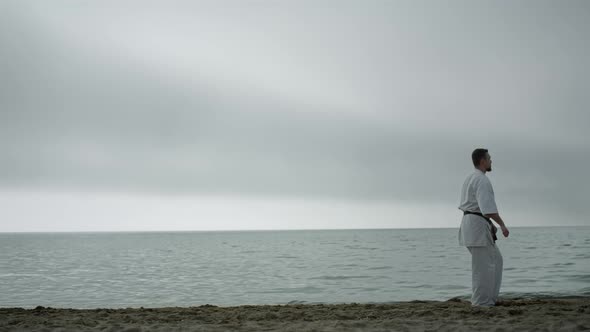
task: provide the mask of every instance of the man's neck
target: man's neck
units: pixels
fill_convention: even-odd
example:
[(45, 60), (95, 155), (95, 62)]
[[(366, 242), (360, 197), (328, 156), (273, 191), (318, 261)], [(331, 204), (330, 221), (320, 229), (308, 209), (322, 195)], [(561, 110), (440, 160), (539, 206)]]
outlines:
[(485, 176), (486, 170), (478, 167), (477, 167), (475, 168), (478, 170), (479, 170), (484, 173)]

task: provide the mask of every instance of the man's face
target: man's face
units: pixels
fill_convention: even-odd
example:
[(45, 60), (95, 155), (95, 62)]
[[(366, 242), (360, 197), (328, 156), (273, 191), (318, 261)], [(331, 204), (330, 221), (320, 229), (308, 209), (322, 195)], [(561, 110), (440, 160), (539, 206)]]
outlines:
[(487, 154), (486, 152), (486, 156), (482, 162), (483, 162), (487, 172), (491, 172), (492, 170), (492, 162), (491, 157), (488, 152)]

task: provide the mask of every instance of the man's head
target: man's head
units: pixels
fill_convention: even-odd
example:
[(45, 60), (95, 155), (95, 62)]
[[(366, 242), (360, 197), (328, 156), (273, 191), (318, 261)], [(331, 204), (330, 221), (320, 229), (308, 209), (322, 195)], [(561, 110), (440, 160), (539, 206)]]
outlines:
[(475, 167), (485, 172), (491, 172), (492, 170), (491, 164), (492, 164), (491, 158), (489, 154), (487, 149), (480, 148), (476, 149), (472, 152), (472, 161)]

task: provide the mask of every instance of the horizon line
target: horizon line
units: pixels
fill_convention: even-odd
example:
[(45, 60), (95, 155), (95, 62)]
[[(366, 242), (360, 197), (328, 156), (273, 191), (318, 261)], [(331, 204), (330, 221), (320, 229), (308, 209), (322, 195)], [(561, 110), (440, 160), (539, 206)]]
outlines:
[[(180, 233), (184, 232), (188, 233), (193, 232), (255, 232), (266, 232), (297, 231), (327, 231), (350, 230), (416, 230), (439, 229), (457, 229), (460, 227), (434, 227), (412, 228), (400, 228), (402, 227), (394, 228), (343, 228), (293, 229), (249, 229), (205, 230), (116, 230), (108, 231), (110, 230), (102, 231), (0, 231), (0, 234), (12, 234), (31, 233), (29, 234), (52, 233)], [(513, 226), (509, 228), (547, 228), (570, 227), (590, 227), (590, 225), (532, 225), (530, 226)]]

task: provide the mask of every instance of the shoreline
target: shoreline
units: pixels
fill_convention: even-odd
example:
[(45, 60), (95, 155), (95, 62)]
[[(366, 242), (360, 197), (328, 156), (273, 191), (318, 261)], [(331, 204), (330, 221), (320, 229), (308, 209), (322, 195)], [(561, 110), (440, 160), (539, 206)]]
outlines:
[(457, 298), (441, 301), (411, 301), (382, 304), (372, 303), (255, 305), (227, 306), (206, 305), (185, 307), (90, 309), (53, 308), (39, 306), (33, 309), (15, 308), (0, 308), (0, 331), (136, 331), (284, 331), (382, 331), (386, 330), (413, 331), (433, 330), (444, 331), (548, 330), (553, 331), (590, 330), (590, 297), (572, 297), (503, 299), (494, 307), (472, 307), (469, 301)]

